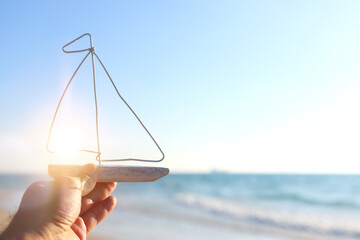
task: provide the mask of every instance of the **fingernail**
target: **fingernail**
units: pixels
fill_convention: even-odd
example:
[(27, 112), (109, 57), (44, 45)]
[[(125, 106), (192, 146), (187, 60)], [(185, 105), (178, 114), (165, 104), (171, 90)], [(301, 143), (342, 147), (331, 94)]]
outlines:
[(96, 165), (92, 164), (86, 164), (81, 170), (80, 176), (82, 185), (82, 196), (83, 196), (89, 193), (95, 186), (97, 179), (97, 169)]
[(97, 166), (95, 164), (89, 163), (82, 167), (81, 171), (81, 175), (86, 175), (91, 176), (95, 174), (96, 174), (97, 170)]
[(105, 201), (106, 206), (104, 207), (106, 208), (108, 212), (112, 211), (115, 207), (117, 203), (117, 201), (115, 197), (113, 196), (109, 196)]

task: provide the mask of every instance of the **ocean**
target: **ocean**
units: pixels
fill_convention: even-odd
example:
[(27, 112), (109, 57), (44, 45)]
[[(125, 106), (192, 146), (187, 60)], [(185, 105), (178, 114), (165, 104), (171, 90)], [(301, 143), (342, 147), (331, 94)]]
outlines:
[[(114, 193), (118, 200), (118, 205), (112, 214), (95, 230), (94, 234), (116, 239), (200, 239), (247, 239), (252, 240), (267, 239), (271, 240), (290, 239), (360, 239), (360, 175), (321, 175), (235, 174), (213, 173), (211, 174), (172, 174), (153, 183), (119, 183)], [(32, 181), (44, 179), (44, 176), (0, 175), (0, 207), (15, 211), (20, 201), (23, 192)]]

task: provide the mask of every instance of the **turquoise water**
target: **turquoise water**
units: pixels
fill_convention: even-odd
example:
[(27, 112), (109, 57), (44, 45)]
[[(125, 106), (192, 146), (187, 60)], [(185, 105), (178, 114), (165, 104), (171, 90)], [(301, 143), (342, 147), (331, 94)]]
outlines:
[[(304, 234), (308, 237), (325, 237), (325, 239), (360, 239), (360, 175), (287, 175), (241, 174), (172, 174), (153, 183), (120, 183), (114, 193), (118, 200), (118, 207), (107, 224), (97, 233), (105, 233), (112, 237), (122, 234), (131, 234), (120, 228), (114, 231), (117, 221), (125, 216), (144, 223), (151, 220), (154, 230), (157, 221), (167, 220), (175, 226), (178, 222), (207, 227), (216, 226), (225, 237), (226, 231), (230, 231), (234, 234), (248, 231), (256, 236), (256, 228), (264, 232), (271, 231), (275, 240), (277, 234), (283, 236), (285, 232), (294, 238), (280, 238), (283, 239), (303, 239), (296, 234)], [(41, 179), (41, 176), (28, 176), (0, 175), (0, 191), (10, 196), (1, 199), (0, 204), (11, 209), (15, 209), (26, 186), (36, 179)], [(125, 225), (129, 223), (123, 220)]]
[[(228, 174), (175, 174), (151, 184), (141, 184), (137, 185), (125, 184), (116, 191), (121, 195), (137, 196), (141, 193), (142, 198), (151, 201), (150, 199), (167, 199), (168, 205), (187, 207), (192, 210), (196, 209), (199, 214), (206, 212), (219, 219), (226, 219), (258, 226), (268, 227), (281, 230), (305, 232), (309, 235), (335, 237), (342, 239), (360, 239), (360, 176), (356, 175), (250, 175)], [(182, 210), (182, 214), (187, 211)]]

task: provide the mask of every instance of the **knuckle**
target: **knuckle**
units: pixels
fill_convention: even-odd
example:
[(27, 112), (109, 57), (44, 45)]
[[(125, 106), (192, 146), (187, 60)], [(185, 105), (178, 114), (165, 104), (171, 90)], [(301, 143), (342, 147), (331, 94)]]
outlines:
[(116, 187), (116, 183), (112, 182), (113, 183), (109, 183), (105, 184), (105, 188), (104, 189), (105, 193), (107, 196), (111, 194), (115, 188)]
[(61, 185), (61, 186), (71, 188), (81, 189), (81, 185), (79, 180), (75, 177), (68, 176), (64, 176), (59, 179), (59, 181)]

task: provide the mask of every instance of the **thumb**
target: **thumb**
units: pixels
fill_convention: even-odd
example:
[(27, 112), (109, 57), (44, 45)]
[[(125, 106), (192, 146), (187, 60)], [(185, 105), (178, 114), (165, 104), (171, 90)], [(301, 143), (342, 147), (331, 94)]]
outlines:
[(93, 164), (88, 164), (84, 166), (83, 166), (80, 172), (79, 176), (81, 184), (81, 188), (82, 196), (86, 195), (87, 194), (92, 191), (96, 184), (97, 180), (97, 166)]

